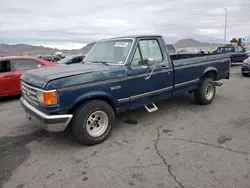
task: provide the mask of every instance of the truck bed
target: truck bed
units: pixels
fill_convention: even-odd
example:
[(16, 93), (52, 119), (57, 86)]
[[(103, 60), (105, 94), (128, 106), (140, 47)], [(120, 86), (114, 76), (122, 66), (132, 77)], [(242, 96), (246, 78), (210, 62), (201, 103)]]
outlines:
[(225, 59), (229, 59), (230, 57), (230, 55), (228, 54), (173, 54), (175, 55), (170, 55), (170, 57), (175, 67), (176, 66), (187, 65), (192, 64), (196, 64), (208, 62), (219, 60)]
[[(173, 68), (175, 72), (174, 81), (175, 79), (175, 84), (180, 85), (178, 84), (184, 83), (188, 81), (194, 81), (194, 82), (207, 72), (210, 71), (214, 71), (214, 80), (218, 80), (229, 77), (229, 69), (231, 60), (230, 59), (230, 55), (228, 54), (178, 54), (176, 55), (171, 55), (170, 57), (172, 61), (173, 65)], [(181, 91), (182, 92), (185, 90)]]

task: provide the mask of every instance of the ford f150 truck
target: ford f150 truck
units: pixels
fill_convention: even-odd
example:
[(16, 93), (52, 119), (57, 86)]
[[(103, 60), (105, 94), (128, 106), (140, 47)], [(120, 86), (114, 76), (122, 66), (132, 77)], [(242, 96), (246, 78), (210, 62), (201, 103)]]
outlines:
[(166, 99), (189, 92), (193, 92), (198, 103), (202, 105), (210, 104), (213, 100), (216, 92), (216, 87), (223, 84), (218, 80), (225, 79), (229, 79), (231, 60), (227, 54), (218, 55), (194, 54), (177, 54), (169, 56), (166, 48), (166, 44), (161, 36), (130, 36), (104, 40), (97, 42), (89, 52), (82, 63), (69, 66), (60, 66), (53, 68), (48, 68), (25, 72), (21, 77), (22, 87), (22, 96), (20, 100), (28, 119), (38, 121), (40, 126), (48, 131), (64, 131), (68, 126), (76, 139), (84, 144), (91, 145), (97, 144), (103, 142), (109, 135), (115, 123), (116, 114), (140, 107), (145, 107), (149, 113), (158, 110), (154, 102)]

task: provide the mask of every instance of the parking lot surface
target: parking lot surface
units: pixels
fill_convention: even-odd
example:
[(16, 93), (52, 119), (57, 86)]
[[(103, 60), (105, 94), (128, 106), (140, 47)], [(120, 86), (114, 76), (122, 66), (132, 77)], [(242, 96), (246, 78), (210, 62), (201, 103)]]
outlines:
[(216, 97), (211, 105), (201, 106), (194, 103), (193, 96), (189, 94), (169, 100), (157, 103), (159, 110), (154, 113), (148, 113), (142, 108), (120, 115), (117, 121), (117, 125), (109, 139), (103, 143), (92, 147), (82, 146), (67, 133), (48, 133), (29, 123), (24, 114), (19, 102), (18, 97), (1, 99), (0, 104), (0, 187), (11, 188), (55, 188), (59, 187), (68, 188), (125, 188), (130, 187), (149, 188), (208, 188), (212, 187), (225, 188), (250, 188), (250, 78), (241, 77), (239, 65), (232, 67), (230, 80), (225, 80), (223, 86), (217, 89)]

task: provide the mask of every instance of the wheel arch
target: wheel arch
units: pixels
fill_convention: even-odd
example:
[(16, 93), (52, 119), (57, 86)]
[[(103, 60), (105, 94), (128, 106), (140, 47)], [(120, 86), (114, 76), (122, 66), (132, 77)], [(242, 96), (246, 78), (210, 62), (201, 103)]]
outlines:
[(103, 92), (99, 91), (101, 92), (95, 91), (97, 92), (90, 92), (80, 96), (81, 97), (78, 97), (73, 106), (70, 110), (70, 112), (74, 112), (74, 111), (78, 106), (82, 105), (82, 104), (92, 100), (101, 100), (106, 102), (111, 106), (114, 111), (114, 113), (118, 113), (117, 112), (116, 108), (117, 104), (116, 100), (110, 95), (107, 93)]
[(210, 78), (214, 80), (216, 80), (218, 75), (218, 70), (214, 67), (209, 67), (204, 70), (202, 78)]

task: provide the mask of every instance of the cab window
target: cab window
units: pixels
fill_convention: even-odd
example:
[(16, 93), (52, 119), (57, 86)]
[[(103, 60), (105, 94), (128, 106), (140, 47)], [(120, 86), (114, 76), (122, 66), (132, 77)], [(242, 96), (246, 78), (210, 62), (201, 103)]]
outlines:
[(163, 60), (162, 54), (161, 51), (159, 44), (157, 40), (143, 40), (139, 41), (139, 44), (141, 51), (143, 59), (143, 60), (147, 60), (151, 59), (155, 61), (156, 62), (162, 62)]
[(152, 39), (148, 40), (140, 40), (137, 47), (132, 61), (132, 65), (136, 66), (143, 65), (147, 65), (148, 60), (149, 61), (153, 61), (154, 63), (158, 63), (163, 62), (163, 57), (160, 46), (157, 40), (155, 39)]
[(132, 61), (132, 65), (137, 66), (139, 66), (141, 63), (142, 59), (140, 55), (139, 49), (138, 45), (137, 47)]

